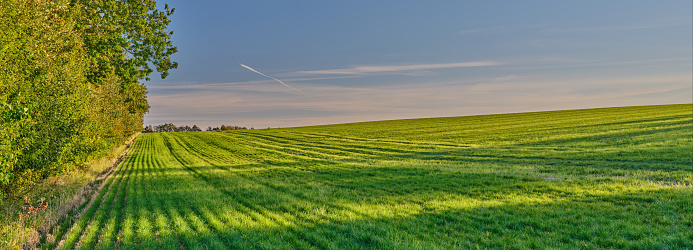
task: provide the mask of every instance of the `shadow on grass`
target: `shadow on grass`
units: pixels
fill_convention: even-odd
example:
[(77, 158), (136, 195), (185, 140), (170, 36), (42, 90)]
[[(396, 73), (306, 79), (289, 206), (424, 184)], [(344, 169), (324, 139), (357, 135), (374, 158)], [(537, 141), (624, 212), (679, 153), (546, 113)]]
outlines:
[[(252, 174), (241, 176), (211, 174), (207, 171), (220, 167), (190, 167), (189, 171), (212, 187), (208, 192), (221, 192), (224, 199), (204, 204), (188, 204), (193, 211), (209, 210), (218, 218), (231, 211), (222, 208), (226, 206), (246, 208), (236, 209), (235, 213), (254, 214), (246, 224), (225, 222), (221, 230), (196, 230), (170, 237), (199, 239), (201, 245), (212, 246), (211, 239), (218, 239), (224, 246), (246, 248), (288, 248), (306, 246), (322, 248), (360, 248), (364, 249), (401, 248), (458, 248), (481, 247), (506, 248), (551, 247), (616, 248), (693, 248), (693, 201), (690, 188), (663, 188), (622, 190), (609, 190), (608, 186), (592, 188), (607, 188), (602, 192), (587, 192), (592, 184), (570, 184), (517, 177), (499, 177), (492, 174), (425, 173), (415, 170), (380, 173), (386, 177), (379, 180), (366, 180), (369, 171), (335, 171), (330, 175), (344, 177), (327, 180), (317, 177), (304, 182), (296, 180), (274, 185), (270, 184), (281, 179), (282, 173), (270, 170), (259, 176)], [(168, 192), (174, 200), (194, 200), (200, 193), (182, 189)], [(319, 180), (331, 188), (323, 194), (313, 192), (310, 185)], [(271, 221), (265, 226), (248, 226), (263, 219)], [(139, 242), (131, 242), (121, 246), (139, 248)], [(181, 243), (181, 247), (190, 248), (204, 247)], [(253, 187), (241, 184), (245, 182), (260, 184)], [(156, 238), (154, 242), (164, 242), (167, 238)], [(234, 179), (238, 185), (228, 182)], [(310, 209), (322, 208), (321, 212)]]
[[(328, 149), (345, 153), (379, 152), (362, 158), (314, 158), (286, 153), (292, 149), (290, 138), (263, 136), (277, 147), (258, 149), (251, 147), (242, 149), (252, 163), (234, 164), (232, 146), (211, 140), (191, 143), (181, 136), (165, 135), (163, 140), (173, 165), (143, 169), (129, 185), (147, 188), (134, 194), (146, 201), (126, 204), (138, 212), (131, 215), (136, 223), (127, 227), (138, 233), (151, 226), (153, 233), (136, 235), (131, 239), (114, 244), (122, 248), (164, 248), (174, 246), (181, 248), (312, 248), (353, 249), (411, 248), (425, 249), (446, 248), (574, 248), (693, 248), (693, 188), (689, 186), (664, 186), (640, 181), (637, 177), (649, 178), (656, 175), (666, 180), (680, 178), (691, 181), (691, 162), (678, 151), (661, 147), (648, 147), (649, 154), (643, 155), (635, 148), (609, 150), (571, 145), (579, 142), (612, 140), (612, 137), (583, 135), (579, 140), (547, 140), (517, 147), (436, 147), (414, 145), (405, 150), (383, 143), (377, 145), (351, 145), (345, 142)], [(688, 131), (683, 127), (611, 135), (624, 138)], [(547, 181), (543, 173), (590, 177), (566, 181)], [(630, 176), (615, 181), (608, 176)], [(301, 145), (308, 151), (320, 146)], [(606, 178), (592, 178), (601, 174)]]
[[(539, 141), (507, 146), (483, 147), (432, 148), (428, 145), (415, 145), (407, 150), (397, 149), (398, 145), (369, 145), (351, 144), (346, 142), (330, 143), (328, 149), (348, 154), (367, 152), (371, 155), (358, 155), (340, 161), (358, 163), (367, 160), (381, 161), (394, 160), (408, 160), (412, 159), (430, 161), (465, 162), (500, 164), (516, 164), (542, 166), (558, 166), (575, 169), (579, 172), (599, 172), (607, 174), (613, 170), (622, 174), (620, 170), (679, 171), (693, 173), (693, 157), (690, 153), (693, 148), (683, 135), (691, 134), (692, 128), (677, 125), (690, 124), (690, 120), (667, 123), (666, 126), (675, 125), (679, 126), (645, 130), (612, 132), (597, 135), (579, 134), (572, 138), (543, 139)], [(286, 149), (273, 149), (275, 153), (293, 155), (292, 151), (296, 147), (292, 138), (286, 138), (276, 135), (261, 135), (253, 132), (253, 138), (260, 138), (277, 145), (282, 145)], [(682, 145), (638, 147), (654, 142), (652, 140), (640, 139), (642, 136), (671, 138), (669, 144), (677, 140)], [(300, 149), (317, 151), (324, 149), (319, 142), (312, 146), (300, 145)], [(624, 124), (639, 123), (644, 121), (629, 121)], [(267, 162), (273, 164), (283, 164), (279, 162)], [(658, 121), (663, 119), (653, 119), (648, 121)], [(589, 171), (580, 171), (582, 167)]]

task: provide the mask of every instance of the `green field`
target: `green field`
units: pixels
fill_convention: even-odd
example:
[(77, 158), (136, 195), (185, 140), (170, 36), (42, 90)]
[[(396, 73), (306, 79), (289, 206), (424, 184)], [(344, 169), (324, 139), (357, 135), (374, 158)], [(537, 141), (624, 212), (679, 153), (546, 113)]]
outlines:
[(219, 132), (148, 133), (138, 137), (124, 161), (93, 198), (63, 219), (41, 239), (41, 248), (113, 248), (190, 249), (259, 248), (405, 249), (468, 248), (693, 248), (693, 105), (685, 104), (458, 117), (385, 121), (308, 127)]

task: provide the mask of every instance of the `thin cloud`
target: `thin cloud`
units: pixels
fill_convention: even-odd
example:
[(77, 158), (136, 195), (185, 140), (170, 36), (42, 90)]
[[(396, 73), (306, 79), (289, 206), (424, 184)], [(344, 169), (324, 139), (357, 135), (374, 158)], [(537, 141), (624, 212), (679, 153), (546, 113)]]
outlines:
[[(246, 86), (254, 84), (265, 83), (269, 83), (274, 81), (272, 80), (259, 80), (257, 81), (227, 82), (213, 83), (186, 83), (182, 84), (160, 85), (148, 86), (147, 89), (163, 89), (167, 90), (182, 89), (190, 89), (213, 90), (235, 90), (242, 89)], [(315, 81), (321, 80), (342, 79), (354, 78), (358, 76), (330, 76), (328, 77), (309, 77), (297, 78), (285, 79), (281, 82), (292, 82)], [(273, 90), (261, 89), (257, 89), (257, 91), (277, 92)], [(296, 84), (291, 83), (295, 86)]]
[(690, 26), (691, 18), (689, 15), (684, 17), (675, 17), (659, 20), (653, 20), (645, 24), (624, 25), (620, 26), (597, 26), (579, 27), (575, 27), (567, 28), (569, 27), (547, 29), (546, 32), (565, 33), (576, 33), (599, 32), (629, 31), (631, 30), (655, 29), (679, 26), (683, 25)]
[(473, 33), (477, 33), (483, 31), (480, 29), (469, 29), (471, 30), (466, 30), (458, 31), (458, 34), (464, 34)]
[(250, 67), (243, 64), (240, 64), (241, 66), (245, 68), (261, 75), (269, 78), (274, 80), (287, 87), (303, 94), (305, 94), (304, 92), (300, 90), (290, 86), (282, 81), (278, 79), (264, 74)]
[(419, 82), (381, 87), (359, 87), (304, 84), (309, 95), (305, 96), (289, 95), (280, 92), (272, 93), (260, 91), (265, 87), (257, 84), (245, 84), (246, 92), (239, 92), (236, 86), (227, 90), (197, 91), (180, 91), (176, 93), (150, 93), (151, 112), (145, 116), (145, 124), (160, 124), (168, 121), (177, 124), (195, 124), (204, 127), (230, 123), (250, 127), (284, 127), (375, 120), (517, 112), (563, 109), (672, 103), (691, 103), (691, 74), (635, 75), (605, 78), (581, 76), (572, 77), (516, 76), (511, 75), (481, 78), (474, 81), (457, 79), (443, 82)]
[[(601, 67), (621, 67), (625, 68), (632, 67), (660, 67), (683, 66), (690, 65), (693, 58), (689, 57), (653, 58), (655, 59), (641, 60), (625, 60), (621, 61), (607, 58), (594, 58), (590, 59), (584, 58), (567, 58), (545, 57), (543, 58), (527, 58), (519, 60), (509, 60), (505, 65), (504, 69), (521, 69), (525, 70), (532, 69), (538, 69), (569, 68), (573, 69), (586, 67), (590, 68)], [(545, 63), (550, 61), (550, 64)]]
[(632, 30), (653, 29), (673, 26), (675, 25), (641, 25), (639, 26), (598, 26), (588, 27), (566, 28), (557, 28), (547, 29), (546, 32), (563, 33), (577, 33), (598, 32), (602, 32), (625, 31)]
[(457, 31), (457, 34), (461, 35), (472, 34), (497, 34), (510, 33), (527, 32), (527, 31), (543, 29), (550, 26), (548, 24), (538, 23), (540, 24), (518, 25), (512, 25), (502, 26), (488, 27), (468, 29)]
[(432, 64), (404, 65), (390, 65), (368, 66), (359, 66), (350, 68), (308, 71), (297, 71), (296, 74), (309, 75), (328, 75), (332, 74), (341, 75), (366, 75), (376, 73), (401, 72), (404, 71), (427, 70), (433, 69), (454, 68), (472, 67), (489, 66), (500, 65), (500, 63), (493, 61), (481, 61), (477, 62), (466, 62), (454, 63)]

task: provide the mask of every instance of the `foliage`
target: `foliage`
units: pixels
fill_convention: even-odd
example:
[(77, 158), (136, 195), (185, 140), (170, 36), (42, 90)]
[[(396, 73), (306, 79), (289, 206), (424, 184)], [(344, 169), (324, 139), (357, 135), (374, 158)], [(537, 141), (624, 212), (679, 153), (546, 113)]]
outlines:
[(129, 136), (141, 130), (143, 113), (147, 113), (146, 88), (138, 81), (148, 76), (151, 71), (146, 64), (151, 61), (165, 77), (167, 71), (177, 65), (168, 58), (176, 51), (170, 42), (170, 33), (165, 30), (168, 23), (167, 15), (172, 11), (161, 12), (154, 10), (154, 1), (79, 1), (57, 0), (51, 1), (12, 0), (0, 2), (0, 66), (0, 130), (0, 202), (14, 198), (45, 178), (79, 166), (92, 159), (103, 154)]
[(245, 130), (248, 128), (244, 127), (237, 126), (225, 125), (221, 125), (220, 129), (221, 131), (232, 130)]
[[(203, 131), (196, 124), (191, 127), (187, 125), (183, 126), (177, 126), (172, 123), (166, 123), (158, 125), (154, 126), (150, 125), (144, 127), (143, 130), (144, 133), (159, 132), (196, 132)], [(214, 127), (216, 128), (208, 127), (207, 131), (216, 131), (237, 130), (244, 130), (248, 128), (244, 127), (227, 125), (221, 125), (221, 127)]]
[(166, 4), (164, 12), (157, 10), (155, 0), (124, 0), (120, 1), (98, 0), (72, 0), (72, 4), (79, 13), (79, 28), (81, 29), (89, 63), (87, 75), (88, 81), (97, 85), (109, 80), (113, 73), (120, 79), (120, 85), (119, 94), (124, 97), (129, 112), (135, 114), (142, 114), (147, 112), (149, 107), (146, 97), (146, 87), (137, 81), (143, 79), (149, 80), (149, 75), (154, 71), (149, 67), (151, 62), (164, 79), (168, 74), (168, 70), (177, 68), (178, 63), (171, 61), (170, 56), (178, 50), (172, 44), (171, 39), (172, 31), (167, 31), (166, 27), (171, 21), (167, 18), (175, 11)]
[[(33, 205), (34, 209), (30, 210), (27, 199), (23, 202), (17, 201), (8, 202), (0, 206), (0, 215), (4, 215), (0, 223), (0, 249), (22, 249), (40, 240), (40, 232), (45, 232), (45, 228), (50, 228), (64, 216), (76, 216), (74, 212), (86, 198), (90, 197), (97, 191), (99, 186), (111, 170), (116, 168), (115, 164), (120, 154), (121, 160), (128, 146), (140, 133), (130, 137), (125, 143), (114, 149), (106, 155), (95, 160), (88, 162), (84, 168), (78, 168), (62, 174), (50, 177), (33, 187), (25, 196), (29, 200), (40, 201)], [(33, 211), (30, 216), (26, 216), (28, 211)]]
[(153, 126), (151, 125), (144, 127), (143, 132), (147, 133), (154, 132), (197, 132), (202, 131), (196, 124), (191, 127), (187, 125), (183, 126), (177, 126), (172, 123), (166, 123), (164, 124)]
[(218, 131), (235, 130), (245, 130), (248, 128), (244, 127), (228, 125), (229, 126), (225, 125), (222, 124), (221, 127), (216, 127), (212, 128), (211, 126), (207, 128), (206, 132), (207, 131)]
[(90, 51), (88, 55), (91, 65), (88, 76), (91, 82), (100, 82), (108, 77), (108, 72), (114, 72), (126, 83), (135, 83), (141, 79), (146, 79), (154, 71), (149, 67), (149, 63), (154, 65), (164, 79), (168, 74), (168, 70), (176, 68), (178, 63), (171, 61), (170, 56), (178, 50), (173, 46), (170, 37), (174, 32), (165, 30), (170, 21), (168, 17), (175, 11), (166, 4), (163, 12), (156, 9), (156, 3), (152, 0), (137, 0), (119, 1), (97, 0), (73, 0), (72, 4), (79, 7), (80, 15), (80, 26), (83, 30), (85, 46)]
[(363, 249), (554, 248), (631, 248), (682, 249), (693, 248), (693, 160), (690, 153), (693, 149), (693, 105), (686, 104), (444, 118), (387, 121), (280, 129), (190, 133), (151, 133), (141, 135), (134, 143), (132, 152), (98, 195), (79, 212), (82, 216), (50, 230), (41, 243), (43, 248), (111, 248), (164, 249), (205, 247), (214, 249), (297, 248)]

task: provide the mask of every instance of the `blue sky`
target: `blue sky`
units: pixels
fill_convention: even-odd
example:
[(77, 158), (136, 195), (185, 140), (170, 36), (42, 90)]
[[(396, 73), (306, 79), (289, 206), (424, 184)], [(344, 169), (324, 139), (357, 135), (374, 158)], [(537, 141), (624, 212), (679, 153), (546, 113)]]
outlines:
[(684, 103), (693, 103), (693, 2), (689, 1), (627, 1), (159, 1), (159, 5), (168, 4), (176, 9), (169, 28), (174, 31), (173, 41), (180, 51), (173, 58), (180, 64), (164, 81), (155, 76), (148, 82), (150, 111), (145, 117), (145, 124), (174, 123), (180, 125), (218, 126), (222, 124), (260, 128), (299, 126), (364, 121), (427, 117), (438, 117), (600, 107)]

